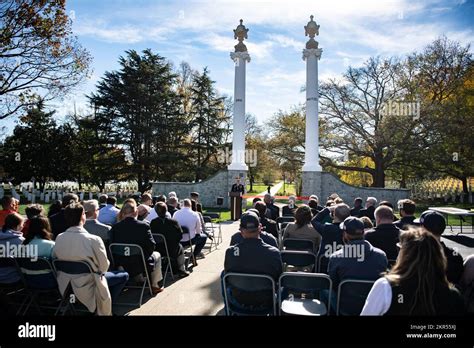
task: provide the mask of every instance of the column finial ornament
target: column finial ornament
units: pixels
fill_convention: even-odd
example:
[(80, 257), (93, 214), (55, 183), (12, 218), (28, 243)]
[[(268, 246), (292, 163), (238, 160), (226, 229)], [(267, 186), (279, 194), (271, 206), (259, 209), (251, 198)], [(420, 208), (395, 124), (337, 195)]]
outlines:
[(234, 39), (236, 39), (239, 41), (237, 45), (234, 46), (235, 50), (235, 52), (246, 52), (247, 48), (245, 44), (243, 43), (244, 39), (248, 39), (248, 35), (247, 34), (249, 30), (243, 25), (243, 21), (244, 20), (240, 19), (240, 23), (237, 27), (237, 28), (233, 30), (234, 34)]
[(305, 36), (309, 36), (310, 37), (307, 43), (306, 44), (306, 49), (318, 49), (318, 42), (313, 38), (318, 35), (319, 35), (319, 30), (320, 26), (313, 20), (314, 16), (312, 15), (311, 14), (310, 19), (310, 20), (306, 26), (304, 26), (305, 30)]

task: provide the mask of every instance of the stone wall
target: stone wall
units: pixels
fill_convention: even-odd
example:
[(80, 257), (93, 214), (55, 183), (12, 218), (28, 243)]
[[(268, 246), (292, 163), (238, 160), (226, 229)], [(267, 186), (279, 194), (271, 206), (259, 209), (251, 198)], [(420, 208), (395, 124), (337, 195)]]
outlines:
[[(237, 176), (241, 176), (241, 182), (245, 184), (246, 175), (246, 171), (230, 171), (224, 170), (219, 172), (207, 179), (200, 182), (194, 183), (170, 182), (154, 182), (152, 188), (152, 195), (158, 195), (163, 194), (167, 196), (169, 192), (174, 191), (177, 193), (178, 199), (188, 198), (191, 192), (198, 192), (200, 195), (200, 201), (204, 207), (210, 207), (214, 208), (219, 207), (229, 207), (229, 203), (228, 194), (234, 181)], [(217, 201), (217, 197), (222, 197), (224, 201), (222, 206), (218, 206)]]
[(364, 201), (367, 197), (372, 196), (377, 198), (379, 202), (383, 200), (390, 201), (395, 207), (398, 200), (402, 199), (409, 198), (410, 194), (410, 189), (391, 189), (353, 186), (342, 182), (338, 177), (331, 173), (323, 172), (303, 172), (302, 175), (303, 182), (302, 193), (303, 196), (310, 196), (311, 194), (315, 194), (320, 198), (321, 202), (325, 202), (326, 198), (333, 193), (337, 193), (344, 201), (351, 205), (356, 197), (361, 197)]

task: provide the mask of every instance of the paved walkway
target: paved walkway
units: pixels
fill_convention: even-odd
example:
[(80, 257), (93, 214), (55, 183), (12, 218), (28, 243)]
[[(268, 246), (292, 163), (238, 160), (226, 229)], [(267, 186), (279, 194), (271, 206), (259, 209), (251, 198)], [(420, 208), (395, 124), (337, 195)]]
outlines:
[[(198, 260), (198, 265), (188, 277), (174, 281), (169, 277), (164, 291), (152, 298), (146, 298), (142, 306), (129, 312), (129, 315), (222, 315), (224, 306), (221, 294), (220, 277), (224, 265), (225, 251), (229, 245), (231, 236), (238, 230), (238, 222), (226, 222), (222, 224), (223, 242), (209, 254), (208, 248), (203, 250), (206, 255), (204, 259)], [(119, 307), (116, 312), (119, 314), (126, 312), (126, 308)]]

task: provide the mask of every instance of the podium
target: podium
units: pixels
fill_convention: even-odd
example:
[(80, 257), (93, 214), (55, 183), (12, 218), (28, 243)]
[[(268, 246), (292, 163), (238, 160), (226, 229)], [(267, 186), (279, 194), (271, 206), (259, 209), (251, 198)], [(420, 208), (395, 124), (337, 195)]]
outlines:
[(231, 212), (231, 220), (235, 221), (240, 219), (242, 212), (242, 193), (240, 192), (234, 192), (230, 191), (229, 194), (231, 206), (230, 208)]

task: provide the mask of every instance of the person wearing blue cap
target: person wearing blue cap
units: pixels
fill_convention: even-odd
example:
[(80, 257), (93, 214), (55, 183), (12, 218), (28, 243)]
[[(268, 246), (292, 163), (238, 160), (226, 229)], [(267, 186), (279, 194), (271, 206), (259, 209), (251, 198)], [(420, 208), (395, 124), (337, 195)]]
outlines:
[(434, 235), (440, 243), (443, 249), (444, 254), (447, 259), (447, 268), (446, 273), (448, 281), (455, 284), (459, 284), (464, 269), (463, 262), (463, 257), (455, 250), (449, 247), (440, 239), (446, 227), (446, 223), (445, 219), (441, 213), (430, 210), (422, 212), (419, 219), (415, 219), (414, 222), (419, 224)]
[[(265, 243), (275, 247), (278, 248), (278, 243), (276, 238), (271, 234), (264, 231), (263, 232), (263, 227), (262, 225), (262, 229), (260, 232), (260, 237)], [(232, 235), (230, 245), (231, 246), (235, 245), (243, 241), (243, 237), (241, 231), (239, 231)], [(262, 221), (260, 214), (258, 210), (254, 208), (253, 208), (246, 211), (248, 212), (246, 213), (251, 212), (257, 215), (260, 219), (260, 224)], [(263, 202), (259, 202), (263, 205), (264, 209), (266, 209), (265, 205)]]
[[(224, 266), (224, 273), (234, 272), (238, 273), (257, 274), (263, 274), (271, 276), (277, 282), (283, 270), (283, 266), (279, 249), (266, 243), (260, 238), (261, 226), (258, 216), (252, 212), (247, 212), (241, 216), (240, 223), (240, 229), (243, 239), (240, 243), (229, 247), (226, 251)], [(231, 290), (231, 298), (236, 300), (238, 304), (254, 307), (265, 307), (269, 305), (268, 300), (268, 291), (252, 291), (250, 292), (232, 285)]]
[(355, 279), (374, 280), (379, 278), (382, 272), (387, 271), (388, 261), (386, 255), (382, 250), (372, 246), (368, 241), (364, 240), (364, 222), (359, 218), (351, 216), (345, 219), (340, 225), (341, 230), (343, 230), (343, 238), (345, 245), (340, 249), (331, 254), (329, 261), (328, 272), (333, 284), (333, 288), (337, 288), (340, 282), (346, 279)]

